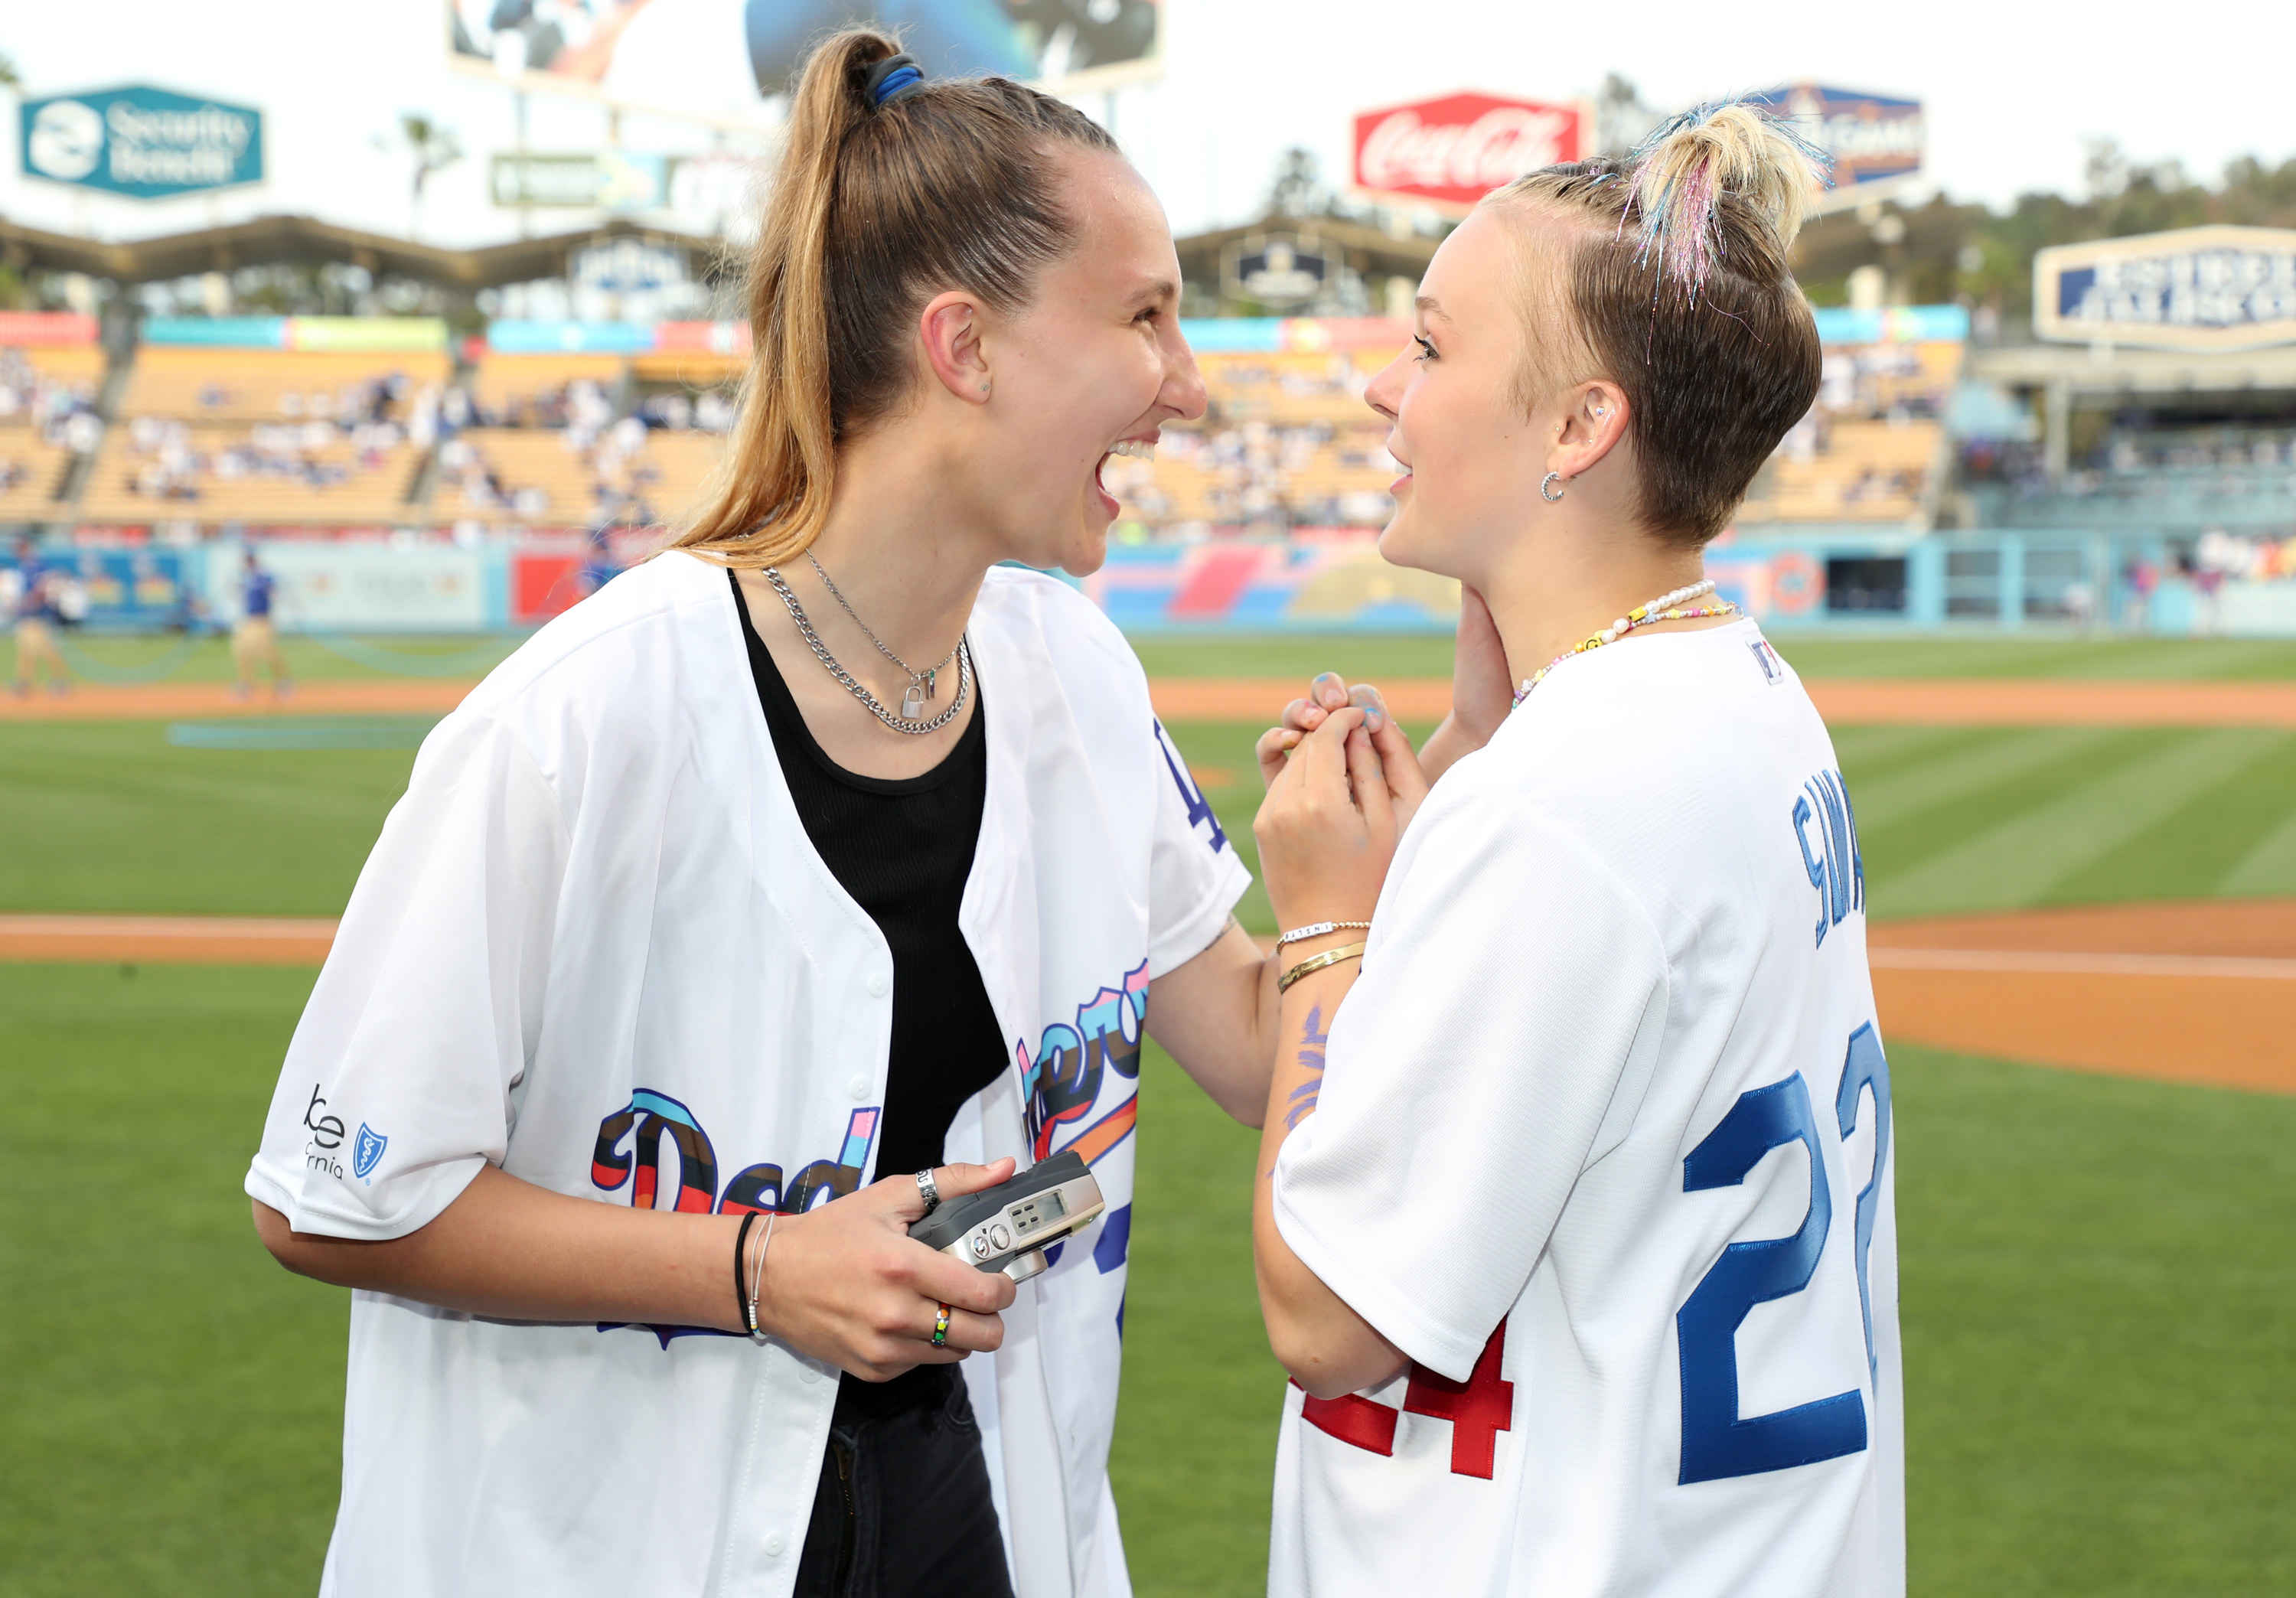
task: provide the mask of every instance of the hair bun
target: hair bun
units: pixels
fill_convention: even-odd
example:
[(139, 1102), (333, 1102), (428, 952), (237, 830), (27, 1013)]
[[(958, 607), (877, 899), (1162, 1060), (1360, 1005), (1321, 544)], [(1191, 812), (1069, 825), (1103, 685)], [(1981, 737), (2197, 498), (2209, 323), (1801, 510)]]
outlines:
[(1792, 124), (1756, 105), (1742, 100), (1694, 108), (1660, 126), (1633, 153), (1628, 168), (1641, 227), (1641, 253), (1695, 293), (1707, 275), (1714, 252), (1716, 212), (1726, 194), (1751, 208), (1769, 225), (1782, 247), (1790, 244), (1800, 230), (1813, 193), (1827, 181), (1828, 160)]

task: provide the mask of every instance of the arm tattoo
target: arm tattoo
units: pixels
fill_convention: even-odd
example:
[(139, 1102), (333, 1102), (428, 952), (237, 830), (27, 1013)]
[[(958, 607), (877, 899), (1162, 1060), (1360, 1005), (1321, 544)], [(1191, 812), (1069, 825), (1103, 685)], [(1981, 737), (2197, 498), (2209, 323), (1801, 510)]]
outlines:
[(1328, 1038), (1328, 1030), (1321, 1030), (1321, 1004), (1312, 1007), (1302, 1026), (1301, 1045), (1296, 1056), (1298, 1063), (1310, 1073), (1308, 1079), (1288, 1094), (1284, 1122), (1287, 1134), (1316, 1108), (1325, 1065), (1324, 1046)]

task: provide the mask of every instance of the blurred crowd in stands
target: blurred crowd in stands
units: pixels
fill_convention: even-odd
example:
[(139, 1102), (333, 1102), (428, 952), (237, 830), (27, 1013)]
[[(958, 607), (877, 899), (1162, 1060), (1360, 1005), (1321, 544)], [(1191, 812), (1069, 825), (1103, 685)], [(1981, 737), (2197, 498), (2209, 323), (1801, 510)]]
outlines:
[(136, 415), (126, 421), (129, 492), (155, 500), (196, 503), (209, 487), (269, 478), (320, 490), (350, 479), (357, 470), (379, 471), (405, 438), (401, 428), (390, 421), (323, 422), (253, 425), (223, 443), (204, 448), (190, 425), (176, 420)]
[(45, 443), (81, 453), (92, 452), (101, 441), (104, 429), (97, 411), (97, 384), (88, 380), (62, 378), (42, 371), (22, 351), (0, 348), (0, 428), (27, 427), (36, 431)]

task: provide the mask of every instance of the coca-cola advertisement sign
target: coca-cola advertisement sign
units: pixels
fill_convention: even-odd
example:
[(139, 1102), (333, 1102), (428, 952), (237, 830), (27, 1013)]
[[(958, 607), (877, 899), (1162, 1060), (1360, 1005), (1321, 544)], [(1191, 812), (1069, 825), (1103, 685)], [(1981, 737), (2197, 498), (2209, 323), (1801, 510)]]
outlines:
[(1465, 93), (1357, 115), (1355, 121), (1355, 184), (1360, 189), (1457, 205), (1472, 205), (1488, 193), (1531, 170), (1580, 159), (1586, 142), (1586, 114), (1578, 104), (1538, 102)]

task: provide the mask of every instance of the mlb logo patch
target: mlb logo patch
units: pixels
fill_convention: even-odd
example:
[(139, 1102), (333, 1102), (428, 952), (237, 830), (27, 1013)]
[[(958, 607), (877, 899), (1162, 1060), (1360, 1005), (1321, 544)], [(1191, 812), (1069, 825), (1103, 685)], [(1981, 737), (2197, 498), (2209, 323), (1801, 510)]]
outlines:
[(1768, 683), (1775, 687), (1785, 679), (1785, 669), (1783, 661), (1767, 640), (1757, 638), (1750, 643), (1748, 646)]

